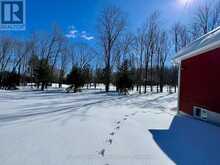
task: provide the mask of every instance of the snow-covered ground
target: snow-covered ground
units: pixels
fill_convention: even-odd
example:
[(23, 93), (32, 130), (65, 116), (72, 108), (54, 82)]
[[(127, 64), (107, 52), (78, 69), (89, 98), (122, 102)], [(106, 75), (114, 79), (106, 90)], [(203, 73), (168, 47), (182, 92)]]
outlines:
[(17, 91), (0, 91), (0, 164), (5, 165), (108, 165), (170, 165), (174, 164), (187, 165), (203, 164), (212, 165), (219, 164), (220, 160), (219, 154), (220, 152), (220, 128), (210, 124), (184, 117), (175, 117), (176, 111), (177, 98), (176, 94), (151, 94), (143, 95), (133, 94), (129, 96), (120, 96), (113, 92), (106, 94), (99, 90), (84, 90), (81, 94), (66, 93), (62, 90), (56, 89), (45, 91), (32, 91), (29, 89), (24, 89)]

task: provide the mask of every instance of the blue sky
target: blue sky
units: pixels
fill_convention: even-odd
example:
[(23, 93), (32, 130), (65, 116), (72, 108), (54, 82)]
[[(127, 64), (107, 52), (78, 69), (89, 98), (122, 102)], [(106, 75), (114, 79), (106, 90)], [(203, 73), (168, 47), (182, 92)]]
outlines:
[(84, 39), (91, 42), (95, 41), (96, 31), (97, 19), (101, 10), (106, 6), (110, 4), (117, 5), (127, 14), (129, 23), (129, 29), (134, 32), (154, 10), (160, 10), (162, 16), (162, 20), (161, 25), (165, 28), (170, 25), (177, 21), (187, 23), (187, 21), (190, 17), (191, 7), (186, 7), (179, 1), (183, 0), (61, 0), (26, 0), (26, 17), (27, 21), (26, 26), (26, 31), (20, 32), (17, 31), (9, 33), (13, 36), (20, 37), (25, 37), (29, 36), (31, 32), (36, 31), (50, 31), (53, 24), (59, 25), (64, 32), (73, 40), (79, 38)]

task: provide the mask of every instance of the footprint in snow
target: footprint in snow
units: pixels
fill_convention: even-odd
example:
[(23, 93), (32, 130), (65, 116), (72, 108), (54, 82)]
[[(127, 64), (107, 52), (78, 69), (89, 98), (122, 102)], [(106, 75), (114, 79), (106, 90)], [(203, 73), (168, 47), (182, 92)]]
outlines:
[(130, 115), (134, 116), (139, 112), (134, 112), (136, 113), (133, 113)]
[(112, 139), (108, 139), (107, 141), (110, 145), (114, 142), (113, 141)]
[(129, 117), (129, 115), (125, 115), (125, 117)]
[(99, 156), (100, 154), (103, 158), (105, 155), (105, 149), (103, 149), (99, 152)]
[(125, 120), (127, 120), (127, 118), (122, 119)]
[(112, 136), (114, 136), (116, 134), (113, 132), (109, 134)]
[(120, 124), (122, 122), (119, 121), (115, 124)]
[(114, 129), (118, 130), (120, 129), (120, 126), (119, 126)]

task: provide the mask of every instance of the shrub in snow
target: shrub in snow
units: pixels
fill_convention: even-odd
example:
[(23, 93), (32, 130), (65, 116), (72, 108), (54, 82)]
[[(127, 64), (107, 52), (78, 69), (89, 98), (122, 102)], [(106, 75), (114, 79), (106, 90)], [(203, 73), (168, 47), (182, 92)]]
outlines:
[(67, 76), (67, 84), (68, 84), (72, 85), (68, 88), (67, 87), (67, 92), (71, 92), (69, 91), (73, 90), (75, 94), (76, 92), (80, 91), (80, 88), (84, 86), (85, 82), (85, 80), (84, 73), (82, 69), (77, 67), (73, 67), (71, 71)]
[(9, 72), (5, 71), (7, 72), (1, 72), (0, 75), (0, 88), (2, 89), (11, 90), (15, 90), (17, 89), (16, 86), (19, 85), (20, 77), (15, 71)]

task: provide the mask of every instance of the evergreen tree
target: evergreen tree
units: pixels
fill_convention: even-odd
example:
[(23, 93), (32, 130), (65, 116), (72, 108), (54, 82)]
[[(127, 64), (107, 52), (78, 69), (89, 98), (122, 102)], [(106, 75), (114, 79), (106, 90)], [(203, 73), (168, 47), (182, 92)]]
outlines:
[(68, 84), (72, 85), (67, 89), (68, 93), (72, 88), (74, 92), (75, 93), (80, 90), (80, 88), (84, 86), (85, 82), (85, 79), (83, 73), (81, 69), (77, 67), (73, 67), (71, 71), (67, 76), (67, 84)]
[(1, 72), (0, 75), (0, 89), (12, 90), (16, 90), (17, 88), (16, 86), (20, 85), (19, 84), (20, 79), (20, 75), (18, 74), (14, 71), (10, 72), (6, 71), (5, 72)]
[(38, 83), (41, 83), (41, 90), (44, 90), (47, 86), (49, 82), (53, 79), (53, 73), (51, 67), (48, 62), (47, 60), (43, 59), (41, 59), (38, 67), (36, 68), (35, 72), (36, 76), (35, 74), (37, 81), (38, 79)]
[(128, 61), (126, 61), (128, 60), (124, 61), (120, 68), (119, 69), (119, 70), (116, 76), (116, 87), (118, 92), (125, 94), (127, 94), (129, 89), (132, 89), (133, 85), (133, 81), (131, 71), (129, 71), (128, 65)]

